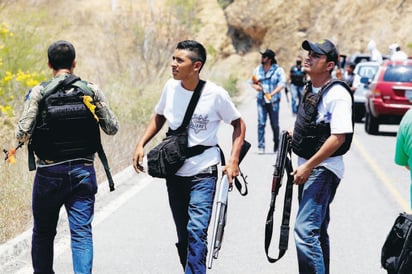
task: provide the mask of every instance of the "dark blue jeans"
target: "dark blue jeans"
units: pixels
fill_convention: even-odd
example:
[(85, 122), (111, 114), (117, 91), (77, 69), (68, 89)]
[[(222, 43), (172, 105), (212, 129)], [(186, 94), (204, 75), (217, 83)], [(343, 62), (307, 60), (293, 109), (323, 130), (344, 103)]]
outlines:
[(60, 209), (64, 205), (67, 211), (70, 228), (73, 265), (74, 273), (79, 274), (91, 273), (93, 256), (92, 229), (91, 225), (94, 212), (95, 195), (97, 191), (97, 185), (94, 167), (92, 163), (72, 162), (60, 164), (54, 166), (42, 167), (37, 168), (33, 189), (32, 200), (32, 205), (34, 221), (32, 240), (32, 261), (35, 274), (47, 274), (54, 273), (53, 268), (53, 246)]
[(297, 113), (299, 104), (300, 104), (302, 98), (304, 86), (297, 86), (293, 84), (290, 85), (292, 104), (292, 111), (295, 115)]
[(213, 172), (200, 174), (190, 177), (184, 177), (174, 176), (167, 179), (167, 186), (169, 198), (169, 203), (176, 227), (178, 240), (177, 247), (180, 260), (186, 274), (199, 274), (206, 273), (207, 241), (207, 233), (211, 218), (218, 171), (214, 170)]
[(266, 125), (267, 117), (269, 117), (271, 127), (273, 135), (274, 150), (277, 150), (279, 141), (279, 102), (272, 102), (268, 104), (264, 103), (264, 100), (260, 98), (257, 99), (258, 123), (258, 148), (265, 149), (265, 129)]
[(307, 182), (299, 186), (298, 196), (299, 206), (294, 230), (299, 266), (299, 273), (304, 274), (329, 274), (330, 250), (329, 237), (327, 231), (330, 219), (330, 204), (333, 199), (340, 180), (334, 173), (324, 168), (315, 168), (312, 172)]

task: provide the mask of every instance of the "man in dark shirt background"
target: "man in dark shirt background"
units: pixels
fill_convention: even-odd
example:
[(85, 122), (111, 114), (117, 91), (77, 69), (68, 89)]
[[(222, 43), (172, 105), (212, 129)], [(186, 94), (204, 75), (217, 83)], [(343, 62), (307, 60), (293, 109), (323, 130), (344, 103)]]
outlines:
[(297, 56), (296, 60), (296, 64), (291, 67), (289, 75), (290, 84), (290, 88), (292, 97), (292, 110), (293, 114), (296, 114), (298, 109), (299, 104), (302, 97), (303, 91), (304, 86), (306, 81), (306, 74), (303, 69), (302, 62), (302, 58), (301, 56)]

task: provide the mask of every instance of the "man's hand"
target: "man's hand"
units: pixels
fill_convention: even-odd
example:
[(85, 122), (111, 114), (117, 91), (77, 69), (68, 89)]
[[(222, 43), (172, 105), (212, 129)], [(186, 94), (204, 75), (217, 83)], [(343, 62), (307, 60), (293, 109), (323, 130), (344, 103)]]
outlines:
[(305, 164), (304, 164), (300, 166), (291, 173), (294, 177), (294, 184), (300, 185), (305, 183), (308, 179), (312, 171), (312, 168), (309, 167)]
[(239, 166), (236, 164), (229, 164), (223, 167), (223, 173), (227, 175), (228, 177), (230, 187), (232, 187), (233, 183), (233, 178), (239, 175), (240, 173)]
[(133, 166), (135, 170), (137, 173), (144, 172), (143, 162), (144, 154), (144, 148), (140, 145), (138, 144), (135, 149), (135, 151), (133, 157)]

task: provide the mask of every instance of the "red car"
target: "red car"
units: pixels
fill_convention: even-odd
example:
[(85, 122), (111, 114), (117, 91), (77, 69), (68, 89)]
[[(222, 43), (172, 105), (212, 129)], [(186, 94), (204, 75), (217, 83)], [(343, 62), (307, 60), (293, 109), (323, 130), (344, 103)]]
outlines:
[[(378, 134), (380, 124), (399, 124), (404, 114), (412, 105), (412, 60), (408, 59), (407, 61), (386, 61), (382, 64), (369, 86), (369, 90), (366, 96), (365, 106), (366, 110), (365, 117), (365, 131), (370, 134)], [(368, 83), (363, 81), (366, 79), (361, 79), (362, 83)]]

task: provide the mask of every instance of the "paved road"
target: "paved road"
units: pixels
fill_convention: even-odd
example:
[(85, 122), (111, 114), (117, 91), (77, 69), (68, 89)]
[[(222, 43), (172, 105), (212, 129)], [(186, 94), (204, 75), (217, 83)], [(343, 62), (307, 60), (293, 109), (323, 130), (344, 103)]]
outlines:
[[(352, 150), (345, 158), (346, 174), (340, 185), (332, 208), (330, 230), (331, 244), (331, 274), (374, 274), (385, 273), (380, 267), (380, 250), (384, 240), (397, 214), (408, 209), (409, 175), (404, 169), (393, 164), (393, 155), (397, 126), (383, 126), (381, 136), (371, 136), (364, 133), (363, 124), (357, 124)], [(153, 179), (146, 175), (137, 175), (129, 168), (115, 177), (118, 184), (116, 192), (108, 193), (105, 183), (100, 187), (94, 226), (95, 257), (94, 262), (94, 273), (110, 274), (115, 273), (145, 273), (149, 274), (166, 273), (182, 273), (174, 245), (176, 238), (173, 222), (168, 205), (166, 189), (163, 180)], [(229, 274), (270, 273), (298, 273), (293, 234), (290, 235), (289, 248), (284, 258), (274, 264), (267, 263), (264, 251), (264, 226), (270, 199), (270, 188), (275, 156), (272, 152), (260, 156), (256, 151), (256, 108), (253, 93), (250, 89), (239, 107), (247, 123), (247, 138), (253, 145), (248, 155), (242, 164), (242, 171), (248, 176), (249, 188), (249, 195), (242, 197), (235, 190), (229, 194), (228, 218), (222, 250), (209, 273)], [(56, 273), (72, 273), (67, 224), (62, 217), (56, 249), (55, 268)], [(16, 259), (5, 268), (4, 273), (30, 273), (30, 256), (26, 253)], [(292, 129), (294, 120), (284, 98), (281, 107), (281, 129)], [(220, 134), (220, 143), (228, 155), (231, 128), (223, 125)], [(280, 219), (283, 192), (279, 194), (277, 205), (277, 214), (275, 218)], [(292, 227), (297, 205), (295, 188), (293, 204)], [(277, 255), (277, 234), (275, 237), (271, 256)], [(271, 139), (268, 129), (267, 140)]]

